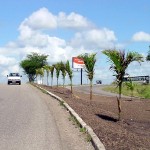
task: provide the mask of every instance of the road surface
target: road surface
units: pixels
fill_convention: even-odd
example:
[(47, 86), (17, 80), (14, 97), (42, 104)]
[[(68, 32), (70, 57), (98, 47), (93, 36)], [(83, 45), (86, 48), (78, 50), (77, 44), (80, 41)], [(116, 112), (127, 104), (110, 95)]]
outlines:
[(0, 150), (93, 150), (91, 143), (86, 142), (85, 135), (79, 132), (79, 129), (75, 127), (71, 121), (69, 121), (69, 115), (67, 111), (61, 106), (59, 104), (56, 100), (45, 94), (36, 88), (30, 85), (25, 84), (21, 85), (8, 85), (0, 84)]
[[(113, 96), (114, 97), (118, 96), (118, 94), (109, 92), (103, 90), (103, 88), (107, 86), (108, 85), (93, 85), (92, 92), (93, 90), (93, 94), (105, 96), (112, 97)], [(73, 89), (77, 91), (86, 93), (90, 93), (90, 89), (89, 85), (84, 85), (80, 86), (74, 86)], [(121, 97), (127, 97), (128, 99), (128, 96), (121, 95), (123, 96)]]

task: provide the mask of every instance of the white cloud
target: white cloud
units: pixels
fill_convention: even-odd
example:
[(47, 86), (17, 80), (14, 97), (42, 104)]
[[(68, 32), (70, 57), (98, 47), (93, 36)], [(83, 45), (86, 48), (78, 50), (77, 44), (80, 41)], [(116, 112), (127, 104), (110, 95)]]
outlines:
[(21, 25), (19, 28), (20, 34), (19, 39), (21, 40), (25, 40), (29, 38), (34, 37), (35, 31), (33, 30), (28, 26)]
[[(96, 69), (95, 72), (95, 77), (93, 77), (97, 80), (102, 80), (102, 84), (108, 84), (112, 83), (115, 79), (114, 75), (113, 77), (113, 73), (109, 68), (109, 66), (107, 66), (104, 68)], [(96, 82), (95, 80), (94, 82)]]
[[(110, 30), (106, 28), (100, 29), (94, 29), (94, 25), (87, 20), (86, 18), (79, 14), (73, 12), (68, 15), (65, 14), (67, 13), (61, 12), (57, 15), (59, 16), (55, 16), (49, 12), (46, 8), (41, 8), (41, 9), (35, 12), (30, 16), (24, 20), (21, 24), (19, 28), (20, 32), (20, 35), (18, 40), (18, 44), (23, 47), (28, 46), (38, 47), (41, 48), (46, 48), (48, 44), (50, 48), (53, 50), (58, 47), (58, 49), (61, 48), (65, 48), (65, 46), (72, 46), (72, 47), (76, 48), (76, 47), (89, 50), (91, 49), (110, 48), (114, 47), (117, 40), (114, 31)], [(81, 32), (77, 32), (74, 37), (69, 44), (67, 41), (67, 45), (66, 45), (66, 41), (57, 37), (53, 37), (46, 34), (42, 32), (44, 28), (45, 29), (51, 29), (52, 27), (56, 28), (62, 28), (81, 29), (86, 29)], [(53, 20), (52, 22), (49, 20)], [(51, 24), (48, 23), (50, 22)], [(56, 45), (58, 46), (53, 46)]]
[(12, 66), (8, 66), (10, 67), (8, 68), (9, 72), (19, 72), (19, 66), (20, 65), (16, 64)]
[(149, 70), (150, 66), (150, 63), (146, 61), (144, 63), (143, 61), (140, 65), (138, 62), (134, 62), (130, 64), (127, 70), (127, 73), (129, 73), (131, 77), (132, 76), (141, 76), (150, 75), (150, 68)]
[(84, 17), (78, 14), (73, 12), (68, 15), (65, 14), (67, 13), (61, 12), (60, 12), (57, 18), (58, 24), (59, 27), (66, 28), (78, 29), (82, 29), (89, 28), (93, 26), (92, 23), (91, 23)]
[(27, 37), (27, 38), (34, 34), (35, 31), (40, 30), (52, 29), (61, 28), (78, 29), (82, 29), (89, 28), (93, 26), (93, 24), (86, 19), (86, 18), (79, 14), (72, 12), (69, 14), (68, 15), (64, 12), (60, 12), (57, 16), (53, 14), (46, 8), (42, 8), (37, 11), (31, 14), (31, 16), (30, 16), (23, 21), (20, 26), (19, 29), (22, 38), (23, 37)]
[(12, 65), (16, 63), (16, 59), (14, 58), (8, 57), (1, 55), (0, 56), (0, 66), (5, 66), (6, 67), (10, 65)]
[(32, 14), (32, 15), (25, 19), (21, 24), (19, 29), (21, 30), (26, 27), (28, 27), (33, 30), (49, 29), (51, 29), (52, 27), (52, 29), (57, 27), (56, 17), (51, 13), (49, 12), (47, 8), (42, 8), (40, 9)]
[(3, 70), (1, 73), (2, 76), (6, 76), (11, 72), (19, 72), (20, 68), (19, 70), (19, 65), (17, 64), (13, 65), (11, 65), (8, 67), (4, 69)]
[(2, 55), (0, 55), (0, 69), (1, 73), (0, 73), (3, 77), (4, 76), (8, 75), (9, 72), (18, 71), (19, 70), (19, 66), (17, 61), (16, 58)]
[(76, 47), (77, 46), (83, 46), (84, 48), (91, 49), (96, 49), (113, 48), (115, 45), (115, 41), (116, 43), (117, 39), (114, 32), (113, 31), (106, 28), (102, 28), (104, 29), (94, 29), (82, 32), (80, 32), (76, 33), (74, 38), (71, 41), (71, 45)]
[(6, 77), (9, 73), (9, 71), (7, 70), (3, 70), (5, 71), (2, 71), (1, 75)]
[(132, 40), (136, 42), (150, 42), (150, 34), (146, 33), (142, 31), (140, 32), (138, 32), (133, 35)]

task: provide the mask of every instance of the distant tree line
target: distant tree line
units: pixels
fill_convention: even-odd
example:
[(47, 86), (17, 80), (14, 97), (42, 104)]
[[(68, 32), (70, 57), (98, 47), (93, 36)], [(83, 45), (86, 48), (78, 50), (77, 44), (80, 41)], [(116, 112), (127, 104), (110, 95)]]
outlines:
[(51, 87), (53, 84), (54, 69), (56, 71), (57, 85), (58, 88), (58, 81), (60, 73), (61, 71), (63, 78), (63, 86), (64, 88), (65, 80), (66, 75), (68, 75), (70, 80), (71, 90), (72, 93), (72, 84), (73, 72), (70, 66), (70, 64), (68, 60), (64, 64), (62, 61), (54, 64), (52, 65), (48, 65), (47, 59), (48, 55), (40, 54), (36, 53), (32, 53), (27, 55), (26, 59), (25, 59), (20, 62), (20, 66), (23, 68), (24, 72), (27, 76), (29, 80), (29, 82), (34, 82), (37, 77), (40, 76), (40, 78), (42, 81), (43, 84), (43, 79), (45, 71), (46, 71), (47, 81), (47, 85), (49, 85), (48, 79), (50, 74), (51, 74)]

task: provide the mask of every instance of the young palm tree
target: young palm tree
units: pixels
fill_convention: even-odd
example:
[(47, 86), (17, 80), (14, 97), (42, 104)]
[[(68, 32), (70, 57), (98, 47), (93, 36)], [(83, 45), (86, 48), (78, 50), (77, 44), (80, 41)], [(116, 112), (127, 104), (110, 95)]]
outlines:
[(54, 64), (54, 65), (56, 72), (57, 84), (57, 88), (58, 86), (58, 79), (60, 74), (61, 64), (59, 61), (58, 63)]
[(106, 55), (111, 63), (110, 70), (113, 70), (115, 73), (117, 84), (119, 88), (119, 99), (117, 96), (118, 108), (118, 112), (119, 110), (118, 116), (118, 120), (122, 119), (121, 118), (121, 102), (120, 104), (122, 89), (123, 77), (124, 79), (125, 72), (131, 62), (135, 61), (139, 62), (139, 63), (143, 61), (143, 56), (136, 52), (129, 52), (126, 54), (125, 55), (125, 51), (112, 50), (103, 50), (102, 53)]
[(54, 70), (54, 66), (53, 64), (50, 68), (51, 78), (51, 88), (53, 85), (53, 78)]
[(37, 69), (35, 70), (36, 74), (35, 72), (36, 76), (36, 83), (38, 83), (37, 80), (39, 74), (39, 70)]
[(36, 70), (36, 75), (40, 75), (40, 81), (42, 81), (41, 84), (43, 84), (44, 71), (44, 69), (43, 68), (39, 68), (37, 69)]
[(61, 64), (60, 62), (61, 66), (61, 68), (60, 69), (62, 73), (63, 81), (63, 88), (65, 83), (66, 71), (65, 65), (61, 60)]
[(96, 58), (94, 57), (96, 57), (96, 53), (92, 53), (94, 54), (86, 55), (88, 54), (84, 54), (77, 56), (82, 59), (83, 59), (86, 69), (87, 75), (90, 81), (90, 100), (92, 100), (92, 87), (93, 83), (94, 71), (94, 67), (96, 62)]
[(72, 83), (73, 73), (72, 69), (71, 69), (69, 61), (67, 59), (66, 65), (65, 63), (65, 68), (70, 80), (71, 92), (72, 94), (73, 92)]
[(47, 78), (47, 85), (49, 85), (48, 78), (49, 78), (50, 66), (48, 65), (46, 65), (42, 67), (44, 68), (42, 69), (46, 70)]

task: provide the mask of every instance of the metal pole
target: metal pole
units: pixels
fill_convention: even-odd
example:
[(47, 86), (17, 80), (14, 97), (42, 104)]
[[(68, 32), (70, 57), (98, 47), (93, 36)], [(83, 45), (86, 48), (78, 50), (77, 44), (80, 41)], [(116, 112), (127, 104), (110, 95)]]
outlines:
[(82, 84), (82, 73), (83, 71), (81, 67), (81, 69), (81, 86)]

